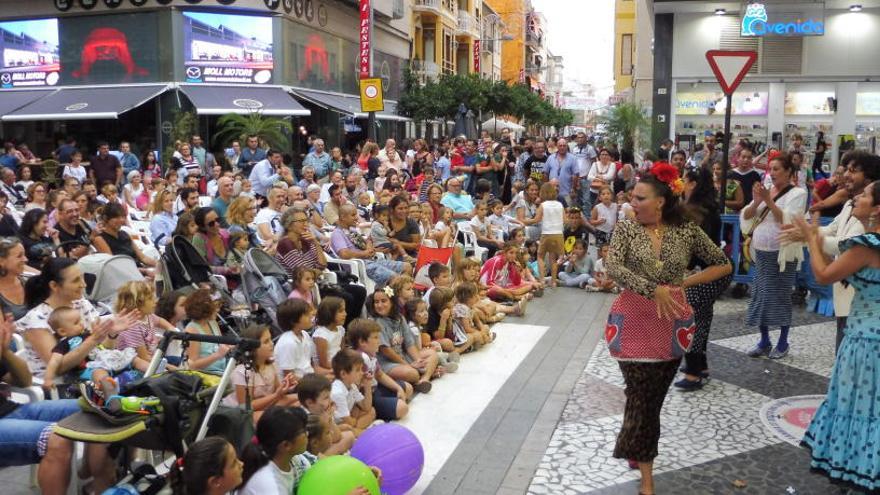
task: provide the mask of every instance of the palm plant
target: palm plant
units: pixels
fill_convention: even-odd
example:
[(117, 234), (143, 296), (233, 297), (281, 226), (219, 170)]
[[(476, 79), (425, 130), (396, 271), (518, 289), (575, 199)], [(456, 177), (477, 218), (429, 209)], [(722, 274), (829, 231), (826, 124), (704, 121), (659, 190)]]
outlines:
[(256, 136), (263, 145), (267, 145), (272, 148), (285, 149), (289, 147), (289, 136), (293, 130), (293, 126), (289, 121), (279, 118), (265, 117), (259, 112), (252, 112), (247, 114), (238, 114), (232, 113), (226, 114), (219, 118), (217, 122), (218, 131), (214, 134), (214, 141), (221, 143), (226, 143), (235, 139), (243, 140), (248, 136)]
[(606, 116), (601, 119), (605, 126), (611, 140), (621, 145), (621, 149), (634, 151), (641, 146), (649, 135), (651, 122), (646, 110), (641, 104), (632, 102), (623, 102), (611, 108)]

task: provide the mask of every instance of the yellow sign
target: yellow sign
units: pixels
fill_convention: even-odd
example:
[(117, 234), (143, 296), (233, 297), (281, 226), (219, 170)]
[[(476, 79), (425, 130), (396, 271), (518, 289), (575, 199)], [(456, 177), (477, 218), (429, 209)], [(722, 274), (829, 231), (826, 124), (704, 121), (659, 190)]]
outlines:
[(370, 112), (380, 112), (384, 111), (384, 102), (382, 84), (382, 80), (379, 78), (360, 79), (360, 91), (361, 111), (365, 113)]

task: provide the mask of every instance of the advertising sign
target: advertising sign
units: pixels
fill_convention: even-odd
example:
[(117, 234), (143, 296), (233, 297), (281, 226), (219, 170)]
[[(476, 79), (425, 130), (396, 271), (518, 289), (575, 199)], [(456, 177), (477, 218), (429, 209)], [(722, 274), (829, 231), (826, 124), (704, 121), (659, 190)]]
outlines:
[(58, 25), (57, 19), (48, 19), (13, 21), (0, 22), (0, 87), (5, 88), (51, 86), (58, 84), (60, 68)]
[(384, 105), (382, 85), (382, 80), (379, 78), (360, 79), (360, 95), (361, 109), (363, 113), (372, 112), (380, 112), (384, 111)]
[(786, 92), (785, 99), (784, 111), (786, 115), (834, 115), (833, 103), (835, 98), (835, 93), (830, 91), (819, 91), (817, 92)]
[(857, 94), (856, 107), (856, 115), (875, 116), (880, 115), (880, 92), (862, 92)]
[(825, 32), (824, 3), (798, 4), (768, 4), (752, 1), (744, 3), (741, 27), (741, 36), (746, 37), (781, 36), (822, 36)]
[(191, 83), (232, 83), (265, 84), (272, 82), (274, 67), (272, 18), (267, 16), (252, 16), (202, 12), (184, 12), (184, 45), (185, 81)]
[[(681, 92), (676, 95), (676, 107), (675, 114), (680, 115), (723, 115), (726, 105), (726, 99), (724, 94), (720, 92)], [(769, 94), (765, 92), (748, 92), (742, 91), (733, 95), (732, 115), (743, 116), (764, 116), (768, 114), (769, 104)]]
[(371, 76), (371, 62), (370, 57), (372, 28), (371, 23), (371, 0), (359, 0), (359, 11), (360, 15), (359, 22), (359, 38), (358, 57), (359, 73), (361, 79), (367, 78)]
[(473, 60), (474, 72), (479, 75), (481, 72), (481, 40), (477, 39), (479, 40), (474, 40), (473, 53)]
[(107, 15), (82, 17), (68, 17), (59, 19), (59, 37), (65, 41), (61, 47), (61, 82), (66, 85), (130, 83), (135, 82), (150, 82), (158, 80), (158, 19), (155, 13), (140, 13), (136, 14)]

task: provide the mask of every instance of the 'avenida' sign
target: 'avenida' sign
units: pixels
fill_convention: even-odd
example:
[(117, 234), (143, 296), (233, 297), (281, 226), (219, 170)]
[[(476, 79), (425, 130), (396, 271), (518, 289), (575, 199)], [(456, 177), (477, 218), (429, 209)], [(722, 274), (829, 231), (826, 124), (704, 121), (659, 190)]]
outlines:
[(748, 2), (744, 5), (741, 26), (741, 36), (746, 37), (781, 36), (821, 36), (825, 33), (824, 4), (815, 2), (806, 4), (767, 4), (756, 2)]

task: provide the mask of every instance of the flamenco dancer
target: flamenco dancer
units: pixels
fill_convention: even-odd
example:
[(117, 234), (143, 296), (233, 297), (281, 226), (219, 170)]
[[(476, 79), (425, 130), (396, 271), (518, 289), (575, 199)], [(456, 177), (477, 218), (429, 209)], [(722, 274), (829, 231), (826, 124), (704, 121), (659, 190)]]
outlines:
[[(685, 188), (676, 168), (666, 163), (659, 163), (634, 187), (631, 204), (635, 213), (635, 220), (626, 220), (618, 224), (613, 235), (607, 265), (609, 274), (624, 290), (615, 301), (609, 315), (605, 336), (611, 356), (617, 359), (625, 382), (626, 403), (623, 422), (613, 455), (637, 465), (641, 474), (640, 495), (654, 495), (653, 469), (660, 433), (660, 413), (663, 402), (683, 355), (688, 349), (695, 330), (692, 310), (686, 301), (684, 292), (686, 288), (711, 282), (730, 274), (731, 267), (723, 252), (698, 226), (684, 218), (679, 199)], [(702, 260), (706, 265), (705, 269), (684, 278), (691, 257)]]
[(862, 193), (854, 198), (852, 215), (865, 225), (865, 233), (839, 242), (841, 255), (830, 264), (823, 253), (823, 239), (816, 224), (808, 225), (801, 218), (794, 222), (807, 240), (812, 268), (818, 283), (825, 284), (845, 280), (854, 287), (855, 293), (843, 338), (836, 358), (825, 399), (815, 414), (801, 442), (811, 449), (811, 468), (821, 472), (833, 480), (853, 485), (859, 490), (866, 490), (872, 493), (880, 488), (880, 465), (877, 461), (877, 447), (880, 443), (880, 415), (878, 411), (880, 379), (880, 314), (876, 309), (880, 294), (880, 180), (867, 185)]

